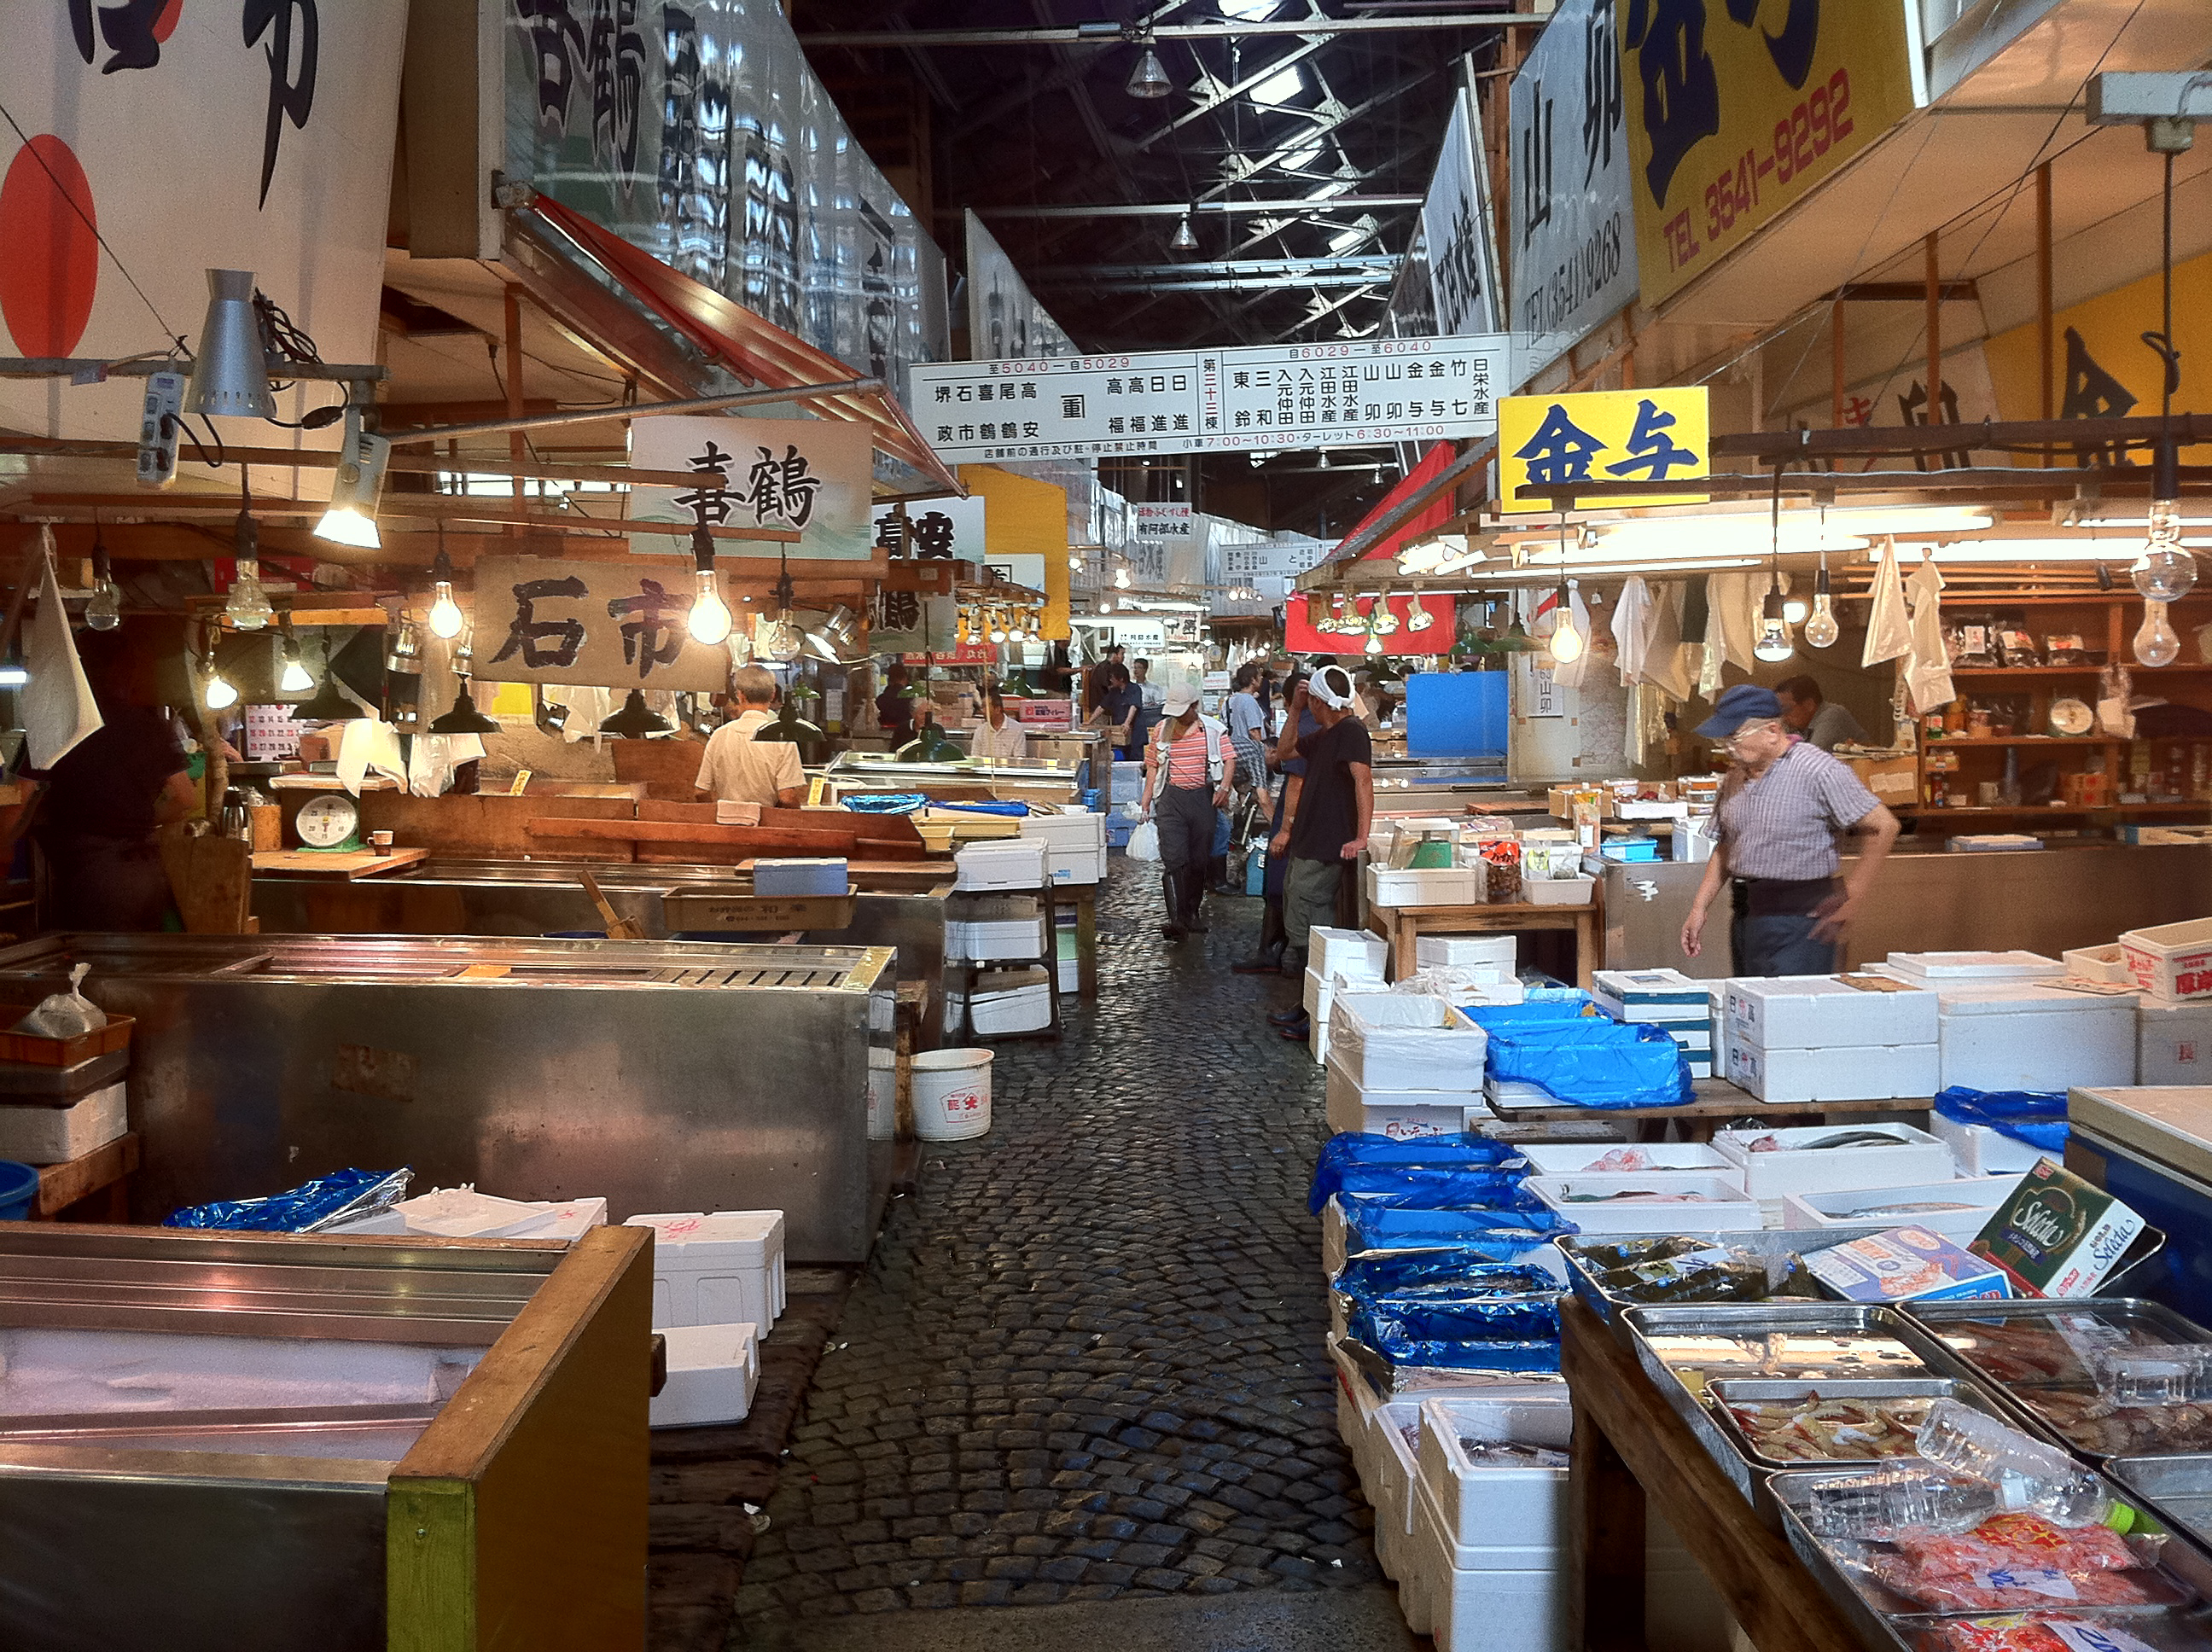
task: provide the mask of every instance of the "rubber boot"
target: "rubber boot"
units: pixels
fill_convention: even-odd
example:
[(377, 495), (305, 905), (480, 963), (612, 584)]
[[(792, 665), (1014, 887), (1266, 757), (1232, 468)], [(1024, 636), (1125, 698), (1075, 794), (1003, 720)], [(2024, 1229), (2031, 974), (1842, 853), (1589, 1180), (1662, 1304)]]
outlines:
[(1242, 889), (1230, 882), (1227, 870), (1228, 858), (1225, 854), (1212, 857), (1209, 867), (1209, 878), (1212, 892), (1221, 895), (1237, 896), (1243, 894)]
[(1247, 975), (1273, 973), (1279, 970), (1283, 963), (1286, 938), (1283, 925), (1281, 907), (1279, 901), (1268, 900), (1264, 902), (1261, 931), (1257, 949), (1251, 957), (1235, 962), (1231, 967), (1233, 973)]
[(1209, 925), (1203, 913), (1203, 902), (1206, 890), (1203, 873), (1194, 870), (1186, 878), (1184, 887), (1185, 898), (1182, 919), (1184, 927), (1193, 933), (1203, 933), (1208, 932)]
[(1182, 920), (1181, 889), (1182, 881), (1175, 874), (1164, 872), (1162, 877), (1163, 895), (1168, 917), (1161, 930), (1164, 939), (1178, 942), (1184, 938), (1185, 929)]

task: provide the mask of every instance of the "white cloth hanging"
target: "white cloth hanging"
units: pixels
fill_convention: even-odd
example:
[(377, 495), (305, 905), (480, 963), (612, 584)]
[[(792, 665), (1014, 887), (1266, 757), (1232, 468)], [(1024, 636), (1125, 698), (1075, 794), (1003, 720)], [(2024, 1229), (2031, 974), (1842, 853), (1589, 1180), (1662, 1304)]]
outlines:
[(471, 734), (447, 736), (422, 734), (414, 738), (410, 754), (407, 783), (410, 793), (418, 797), (436, 797), (451, 788), (453, 771), (459, 764), (480, 759), (486, 754), (481, 738)]
[(365, 777), (372, 771), (404, 786), (409, 779), (400, 753), (398, 731), (392, 726), (376, 718), (361, 718), (343, 724), (335, 772), (346, 790), (358, 797)]
[(1932, 557), (1926, 556), (1906, 586), (1913, 599), (1910, 631), (1911, 647), (1905, 680), (1914, 711), (1919, 714), (1950, 703), (1955, 695), (1941, 617), (1940, 598), (1944, 582)]
[(41, 529), (40, 556), (43, 568), (37, 611), (24, 625), (23, 659), (30, 677), (21, 695), (28, 762), (33, 768), (46, 770), (105, 725), (78, 656), (54, 571), (50, 529)]
[(1912, 653), (1913, 637), (1893, 539), (1887, 539), (1874, 579), (1870, 611), (1862, 663), (1867, 668)]
[(1756, 669), (1755, 648), (1761, 619), (1761, 604), (1771, 577), (1762, 571), (1715, 573), (1708, 578), (1709, 604), (1723, 644), (1724, 662), (1748, 672)]
[(1689, 699), (1694, 689), (1699, 651), (1694, 645), (1686, 646), (1681, 635), (1681, 620), (1687, 597), (1686, 583), (1672, 581), (1656, 587), (1650, 607), (1642, 679), (1677, 703)]
[(566, 706), (568, 714), (561, 728), (562, 739), (571, 744), (595, 737), (605, 719), (612, 714), (618, 703), (611, 689), (597, 686), (564, 686), (557, 695), (548, 692), (548, 702)]
[(1640, 575), (1632, 575), (1626, 582), (1615, 604), (1610, 624), (1617, 651), (1617, 662), (1623, 681), (1632, 685), (1641, 680), (1646, 669), (1646, 653), (1655, 605), (1650, 589)]

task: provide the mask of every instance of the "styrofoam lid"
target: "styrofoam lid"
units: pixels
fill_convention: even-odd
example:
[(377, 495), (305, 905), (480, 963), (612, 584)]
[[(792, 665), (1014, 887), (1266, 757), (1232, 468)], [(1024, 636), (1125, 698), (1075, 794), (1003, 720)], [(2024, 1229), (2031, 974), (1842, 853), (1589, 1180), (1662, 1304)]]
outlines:
[(1934, 982), (1944, 1017), (2030, 1013), (2039, 1015), (2069, 1014), (2133, 1019), (2136, 1000), (2133, 995), (2083, 993), (2025, 981)]
[[(1852, 986), (1832, 975), (1730, 978), (1724, 983), (1727, 992), (1760, 1000), (1844, 995), (1855, 998), (1867, 994), (1865, 989)], [(1933, 990), (1931, 984), (1907, 986), (1900, 993), (1879, 993), (1870, 996), (1887, 998)]]
[(1886, 960), (1893, 968), (1916, 976), (1956, 979), (2031, 979), (2066, 974), (2063, 962), (2021, 950), (2001, 951), (1891, 952)]
[(735, 1260), (762, 1254), (767, 1246), (781, 1241), (784, 1223), (783, 1212), (773, 1211), (664, 1213), (633, 1216), (624, 1224), (653, 1228), (655, 1231), (657, 1260), (664, 1264), (671, 1254), (691, 1253), (702, 1257), (728, 1248), (727, 1254)]

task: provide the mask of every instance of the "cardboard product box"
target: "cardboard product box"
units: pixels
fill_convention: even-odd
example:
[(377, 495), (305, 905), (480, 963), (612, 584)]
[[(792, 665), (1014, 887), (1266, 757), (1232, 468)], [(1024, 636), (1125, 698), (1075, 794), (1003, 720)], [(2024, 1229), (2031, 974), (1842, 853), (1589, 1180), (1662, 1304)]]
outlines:
[(1911, 755), (1900, 756), (1850, 756), (1844, 760), (1877, 799), (1890, 805), (1916, 802), (1918, 783), (1918, 758)]
[(1805, 1255), (1807, 1268), (1829, 1290), (1848, 1301), (1876, 1304), (1910, 1301), (2006, 1298), (2013, 1294), (2004, 1270), (1924, 1228), (1906, 1227), (1867, 1236)]
[(2212, 1002), (2183, 1004), (2144, 998), (2136, 1004), (2138, 1084), (2147, 1086), (2198, 1085), (2212, 1078)]
[(2144, 1219), (2127, 1206), (2047, 1158), (2029, 1171), (1969, 1247), (1974, 1254), (2002, 1268), (2023, 1295), (2057, 1297), (2089, 1297), (2120, 1262), (2145, 1225)]
[(1855, 986), (1835, 975), (1730, 979), (1725, 984), (1723, 1001), (1729, 1040), (1771, 1050), (1936, 1044), (1939, 1036), (1940, 1000), (1934, 991), (1910, 986), (1893, 990)]

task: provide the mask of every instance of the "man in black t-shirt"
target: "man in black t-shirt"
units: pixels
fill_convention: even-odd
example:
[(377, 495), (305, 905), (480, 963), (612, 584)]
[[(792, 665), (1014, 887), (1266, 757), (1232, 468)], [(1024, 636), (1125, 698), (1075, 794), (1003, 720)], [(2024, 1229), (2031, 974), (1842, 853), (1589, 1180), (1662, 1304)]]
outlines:
[[(1285, 794), (1282, 823), (1270, 847), (1270, 858), (1289, 856), (1283, 899), (1284, 923), (1288, 945), (1297, 954), (1305, 952), (1311, 927), (1334, 924), (1346, 874), (1364, 847), (1373, 815), (1372, 749), (1368, 732), (1357, 714), (1358, 702), (1348, 671), (1332, 664), (1316, 671), (1308, 683), (1307, 702), (1320, 728), (1297, 744), (1306, 772), (1291, 778)], [(1302, 1005), (1268, 1017), (1286, 1039), (1305, 1040), (1310, 1035), (1308, 1017)]]
[(902, 662), (889, 666), (884, 689), (878, 695), (875, 701), (878, 723), (884, 735), (890, 738), (894, 751), (912, 737), (915, 718), (914, 701), (907, 693), (908, 677), (906, 666)]

